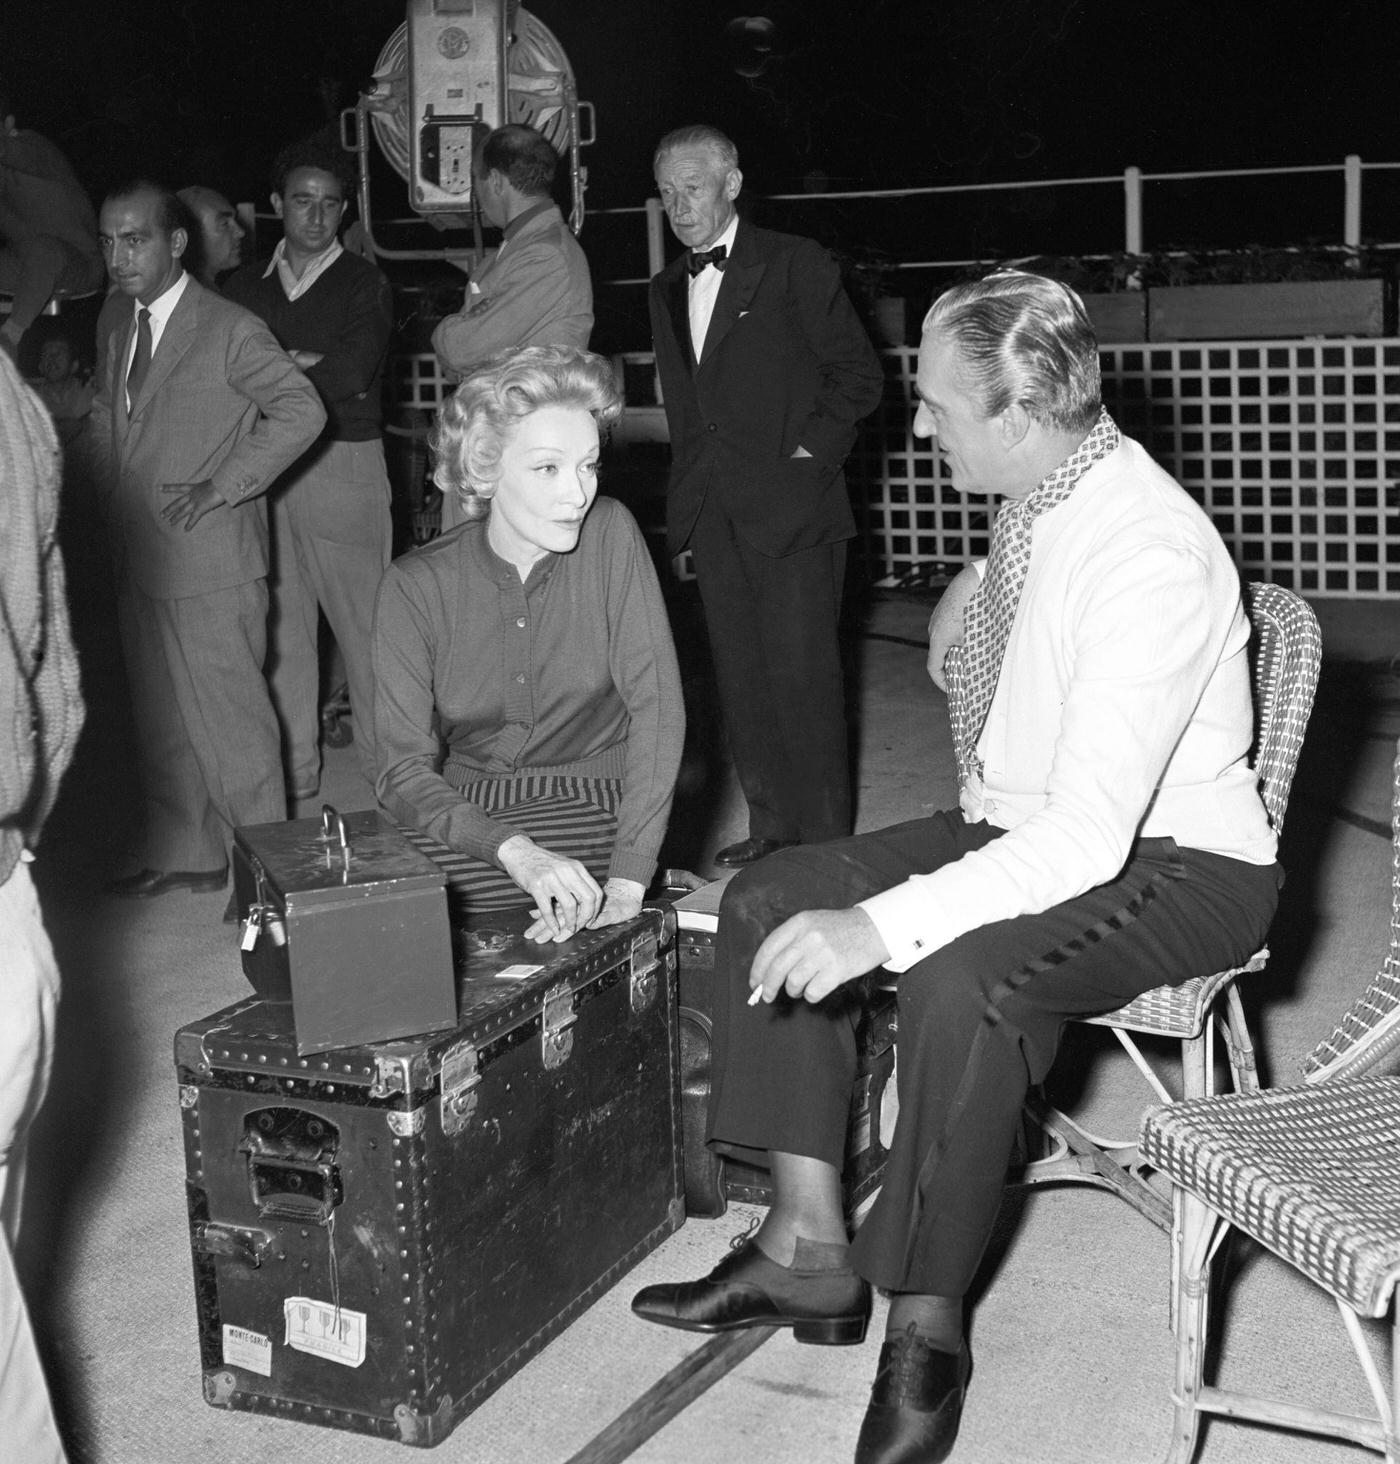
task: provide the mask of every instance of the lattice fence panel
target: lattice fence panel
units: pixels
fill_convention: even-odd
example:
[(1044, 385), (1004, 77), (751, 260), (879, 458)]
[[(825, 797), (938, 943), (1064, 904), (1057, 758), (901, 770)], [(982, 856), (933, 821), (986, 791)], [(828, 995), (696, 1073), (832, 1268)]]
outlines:
[[(1126, 432), (1139, 439), (1210, 513), (1246, 577), (1266, 579), (1316, 596), (1379, 597), (1400, 592), (1400, 340), (1248, 343), (1244, 342), (1108, 346), (1102, 351), (1106, 403)], [(885, 400), (861, 432), (848, 474), (862, 520), (862, 547), (871, 576), (888, 582), (926, 578), (987, 552), (988, 501), (955, 493), (931, 445), (911, 435), (915, 350), (888, 351), (890, 383)]]

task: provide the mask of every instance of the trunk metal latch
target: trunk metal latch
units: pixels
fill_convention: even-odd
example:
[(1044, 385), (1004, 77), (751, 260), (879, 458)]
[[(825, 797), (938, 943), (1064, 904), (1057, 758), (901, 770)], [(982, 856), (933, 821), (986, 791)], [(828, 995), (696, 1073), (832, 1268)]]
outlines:
[(662, 963), (659, 955), (658, 940), (655, 932), (649, 932), (637, 937), (632, 944), (630, 964), (630, 1005), (633, 1013), (641, 1013), (655, 1002)]
[(550, 1071), (561, 1066), (570, 1058), (573, 1044), (573, 1026), (578, 1017), (574, 1009), (573, 991), (569, 983), (564, 981), (545, 992), (542, 1011), (541, 1041), (543, 1066)]
[(447, 1050), (442, 1059), (440, 1113), (441, 1126), (445, 1135), (454, 1136), (465, 1128), (475, 1113), (478, 1101), (477, 1089), (481, 1080), (476, 1047), (468, 1041)]

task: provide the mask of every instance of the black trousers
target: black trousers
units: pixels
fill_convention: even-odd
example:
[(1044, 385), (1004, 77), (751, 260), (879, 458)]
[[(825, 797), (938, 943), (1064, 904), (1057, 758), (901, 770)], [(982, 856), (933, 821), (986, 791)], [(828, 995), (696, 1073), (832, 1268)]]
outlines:
[(848, 743), (838, 631), (846, 551), (844, 542), (820, 545), (777, 558), (763, 555), (742, 540), (721, 508), (707, 500), (690, 539), (731, 753), (749, 809), (749, 834), (755, 838), (816, 842), (846, 836), (852, 825)]
[[(898, 1121), (882, 1190), (853, 1243), (854, 1265), (870, 1282), (891, 1290), (957, 1296), (968, 1290), (994, 1223), (1028, 1086), (1042, 1082), (1051, 1067), (1065, 1020), (1114, 1010), (1142, 992), (1239, 964), (1261, 946), (1276, 904), (1281, 872), (1155, 840), (1140, 840), (1120, 877), (1046, 911), (984, 926), (957, 939), (899, 976)], [(722, 903), (717, 941), (710, 1140), (722, 1146), (797, 1153), (841, 1167), (856, 1059), (854, 1035), (858, 996), (849, 988), (815, 1005), (784, 998), (749, 1008), (748, 976), (758, 944), (782, 921), (804, 909), (842, 908), (987, 845), (1002, 833), (986, 824), (968, 825), (956, 810), (829, 844), (783, 850), (744, 870), (729, 883)]]

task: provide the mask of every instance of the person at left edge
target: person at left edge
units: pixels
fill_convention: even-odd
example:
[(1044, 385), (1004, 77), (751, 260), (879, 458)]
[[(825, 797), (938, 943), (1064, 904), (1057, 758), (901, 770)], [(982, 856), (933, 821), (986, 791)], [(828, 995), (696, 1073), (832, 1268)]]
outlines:
[(177, 199), (155, 183), (139, 181), (114, 189), (100, 209), (100, 240), (114, 285), (133, 302), (129, 321), (110, 336), (92, 421), (98, 488), (110, 524), (121, 636), (131, 694), (144, 818), (136, 871), (107, 885), (110, 893), (141, 899), (181, 888), (217, 890), (225, 881), (233, 827), (286, 817), (277, 724), (262, 671), (266, 648), (268, 537), (265, 492), (319, 435), (327, 417), (314, 388), (257, 318), (197, 283), (181, 267), (187, 236)]
[(322, 610), (344, 658), (361, 768), (371, 786), (375, 778), (370, 641), (375, 590), (391, 555), (390, 493), (381, 434), (381, 378), (392, 325), (392, 298), (388, 282), (372, 263), (342, 247), (338, 235), (351, 182), (341, 150), (313, 139), (284, 148), (274, 165), (272, 203), (285, 231), (270, 260), (249, 265), (224, 282), (224, 295), (259, 316), (315, 386), (327, 411), (327, 426), (315, 446), (291, 467), (270, 496), (273, 561), (269, 584), (271, 602), (269, 684), (285, 740), (287, 791), (296, 799), (314, 798), (320, 782), (318, 612)]

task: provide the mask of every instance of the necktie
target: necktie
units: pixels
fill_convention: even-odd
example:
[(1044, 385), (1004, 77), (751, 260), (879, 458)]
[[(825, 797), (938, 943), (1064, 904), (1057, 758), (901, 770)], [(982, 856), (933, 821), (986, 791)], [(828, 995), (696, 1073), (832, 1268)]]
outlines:
[(150, 364), (152, 352), (152, 337), (149, 309), (141, 308), (138, 312), (138, 322), (135, 348), (126, 380), (128, 403), (134, 405)]
[(963, 671), (964, 693), (957, 703), (953, 735), (961, 782), (982, 771), (975, 750), (996, 686), (1031, 556), (1031, 528), (1036, 517), (1066, 500), (1089, 467), (1119, 446), (1120, 434), (1108, 411), (1102, 411), (1096, 425), (1080, 446), (1025, 498), (1005, 501), (996, 519), (984, 579), (966, 608)]
[(709, 264), (713, 264), (717, 270), (723, 271), (727, 255), (727, 246), (719, 245), (707, 251), (690, 251), (687, 260), (687, 268), (691, 277), (697, 276)]

